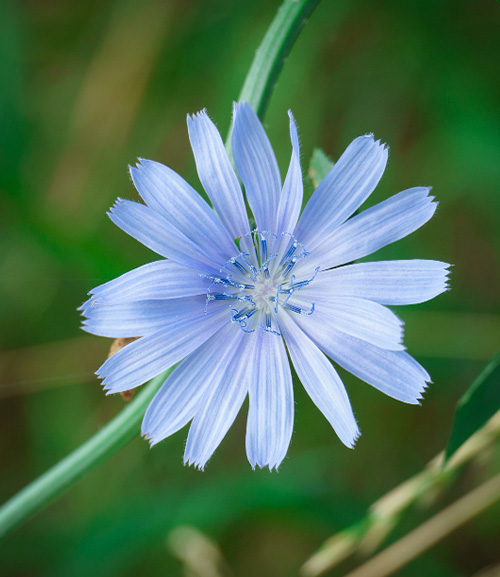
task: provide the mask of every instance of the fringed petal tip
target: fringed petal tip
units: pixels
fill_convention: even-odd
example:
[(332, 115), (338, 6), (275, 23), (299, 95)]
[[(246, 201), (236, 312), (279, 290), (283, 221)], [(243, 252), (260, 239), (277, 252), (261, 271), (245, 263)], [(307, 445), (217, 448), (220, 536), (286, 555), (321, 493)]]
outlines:
[(291, 110), (289, 110), (288, 113), (290, 121), (290, 135), (292, 146), (293, 152), (296, 156), (300, 164), (300, 138), (298, 132), (297, 124), (295, 119)]
[(77, 309), (83, 317), (89, 318), (93, 310), (102, 303), (101, 299), (95, 297), (95, 292), (91, 291), (88, 293), (91, 297), (81, 304)]
[(339, 439), (344, 446), (349, 449), (354, 449), (357, 442), (361, 435), (358, 425), (353, 415), (352, 414), (352, 419), (347, 420), (338, 420), (335, 427), (333, 427), (336, 434)]
[(125, 202), (125, 200), (120, 197), (118, 197), (110, 208), (106, 213), (108, 217), (112, 219), (114, 213), (116, 212), (117, 208)]
[(147, 421), (147, 413), (143, 420), (141, 427), (141, 435), (149, 444), (150, 448), (154, 447), (162, 441), (165, 440), (166, 436), (158, 433), (158, 421), (155, 426), (155, 424)]
[(257, 114), (252, 107), (246, 100), (241, 100), (243, 101), (233, 101), (233, 119), (234, 119), (237, 113), (240, 112), (246, 112), (251, 115), (257, 117)]
[(89, 326), (88, 319), (86, 319), (81, 322), (80, 328), (84, 331), (90, 334), (94, 334), (90, 327)]
[(354, 450), (359, 439), (361, 435), (361, 430), (360, 432), (359, 427), (354, 433), (350, 442), (348, 443), (342, 441), (345, 446), (350, 449)]
[(454, 266), (454, 264), (447, 263), (443, 263), (444, 266), (443, 269), (444, 276), (443, 281), (443, 292), (447, 291), (451, 289), (450, 281), (450, 277), (452, 270), (451, 270)]
[[(116, 395), (120, 393), (122, 393), (129, 390), (130, 389), (115, 389), (109, 386), (103, 386), (102, 389), (103, 390), (105, 395), (108, 397), (112, 395)], [(104, 381), (102, 381), (101, 385), (104, 385)]]
[(255, 463), (255, 464), (250, 462), (251, 467), (254, 472), (258, 469), (262, 470), (268, 468), (270, 472), (279, 472), (279, 466), (280, 468), (282, 462), (274, 464), (261, 464)]
[(108, 387), (103, 387), (103, 389), (105, 393), (106, 396), (110, 396), (118, 393), (121, 391), (115, 391)]
[(114, 360), (115, 355), (111, 355), (95, 373), (97, 377), (101, 380), (101, 384), (106, 395), (110, 395), (120, 393), (136, 387), (137, 385), (120, 384), (117, 380), (115, 373), (112, 368), (109, 368), (108, 363)]
[(428, 388), (432, 383), (432, 381), (429, 376), (429, 379), (425, 381), (422, 385), (421, 389), (418, 392), (413, 401), (406, 401), (407, 404), (417, 405), (421, 405)]
[(95, 372), (95, 374), (101, 381), (101, 386), (102, 386), (106, 396), (111, 396), (109, 395), (115, 394), (120, 391), (113, 390), (111, 386), (108, 383), (108, 377), (105, 377), (101, 371), (99, 370)]
[(187, 122), (189, 126), (189, 123), (197, 119), (200, 119), (209, 118), (206, 107), (204, 108), (199, 111), (195, 113), (191, 114), (187, 114)]
[(185, 456), (183, 461), (185, 466), (192, 466), (200, 471), (204, 472), (205, 467), (208, 461), (204, 461), (193, 459), (188, 458)]
[(367, 133), (357, 138), (361, 139), (365, 139), (369, 140), (376, 146), (382, 149), (382, 151), (389, 151), (389, 145), (385, 143), (380, 139), (375, 140), (375, 135), (372, 133)]
[(141, 431), (141, 434), (144, 439), (149, 443), (149, 448), (151, 449), (156, 445), (163, 439), (156, 439), (148, 433), (143, 433), (145, 432)]

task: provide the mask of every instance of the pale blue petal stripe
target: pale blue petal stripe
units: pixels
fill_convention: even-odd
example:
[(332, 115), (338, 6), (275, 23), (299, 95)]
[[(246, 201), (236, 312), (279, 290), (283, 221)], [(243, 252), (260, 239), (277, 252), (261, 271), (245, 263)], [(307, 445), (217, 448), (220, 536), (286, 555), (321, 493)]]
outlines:
[(430, 378), (427, 372), (406, 351), (392, 351), (383, 349), (334, 329), (324, 317), (318, 317), (313, 320), (314, 315), (307, 317), (297, 315), (297, 323), (308, 335), (328, 356), (345, 369), (364, 381), (390, 396), (405, 403), (418, 404), (426, 387), (426, 382), (430, 382)]
[(211, 303), (206, 313), (201, 309), (199, 313), (188, 318), (177, 320), (154, 334), (138, 339), (117, 352), (104, 363), (97, 372), (98, 376), (103, 379), (104, 388), (110, 393), (115, 393), (134, 388), (144, 383), (181, 360), (211, 337), (223, 324), (228, 322), (228, 314), (227, 307)]
[(141, 163), (136, 168), (130, 167), (131, 176), (138, 191), (149, 207), (160, 214), (187, 238), (194, 242), (222, 266), (228, 260), (237, 253), (237, 249), (227, 230), (222, 224), (213, 210), (197, 192), (176, 173), (162, 164), (141, 158)]
[(432, 217), (438, 204), (433, 201), (434, 197), (428, 195), (430, 188), (424, 187), (416, 187), (401, 192), (353, 217), (337, 229), (308, 257), (323, 269), (327, 269), (344, 264), (371, 254), (383, 247), (404, 237), (418, 229)]
[[(311, 296), (315, 305), (313, 316), (315, 320), (319, 319), (342, 332), (371, 343), (382, 348), (392, 350), (404, 350), (403, 339), (403, 323), (394, 313), (384, 306), (369, 300), (352, 297), (339, 297), (335, 296), (321, 301), (314, 300), (314, 292)], [(307, 309), (308, 301), (301, 296), (300, 300), (296, 299), (301, 307)]]
[(272, 147), (259, 119), (251, 107), (247, 102), (234, 104), (235, 121), (232, 136), (232, 150), (236, 169), (245, 187), (247, 199), (256, 221), (258, 230), (273, 232), (281, 188), (281, 179), (277, 162)]
[(111, 220), (125, 232), (158, 254), (171, 259), (179, 264), (212, 274), (218, 274), (221, 264), (214, 261), (212, 257), (203, 251), (192, 241), (186, 237), (159, 214), (150, 208), (142, 204), (126, 200), (119, 199), (108, 213)]
[(115, 302), (122, 302), (147, 300), (173, 299), (203, 294), (205, 294), (210, 283), (202, 274), (192, 269), (169, 260), (160, 260), (143, 265), (95, 288), (90, 291), (91, 300), (111, 300)]
[[(244, 334), (238, 326), (228, 323), (187, 357), (172, 373), (158, 392), (147, 409), (142, 426), (142, 434), (148, 438), (153, 445), (176, 432), (190, 421), (199, 410), (207, 407), (203, 399), (207, 389), (213, 390), (219, 386), (220, 382), (229, 366), (234, 366), (234, 358), (238, 351), (238, 343)], [(240, 383), (231, 381), (228, 385), (238, 388)], [(215, 414), (219, 413), (218, 407), (214, 407)], [(227, 346), (221, 347), (221, 342), (227, 343)]]
[(83, 330), (96, 335), (113, 338), (122, 337), (138, 337), (152, 334), (177, 321), (188, 318), (194, 315), (198, 316), (200, 311), (204, 309), (206, 296), (198, 296), (164, 300), (133, 301), (127, 302), (115, 302), (91, 300), (83, 312), (88, 318), (84, 320), (82, 326)]
[(252, 363), (249, 367), (250, 374), (249, 387), (249, 410), (247, 424), (246, 444), (247, 456), (252, 467), (261, 467), (278, 468), (287, 453), (293, 429), (294, 411), (294, 402), (291, 373), (289, 363), (282, 338), (276, 335), (262, 330), (254, 332), (255, 347), (252, 359)]
[(337, 296), (350, 296), (372, 300), (381, 304), (390, 305), (405, 305), (421, 303), (430, 300), (448, 289), (449, 264), (437, 260), (408, 260), (382, 261), (358, 263), (320, 272), (311, 284), (301, 291), (302, 296), (314, 302), (319, 300), (326, 301)]
[(233, 238), (245, 235), (250, 229), (246, 209), (240, 184), (229, 159), (219, 132), (204, 110), (195, 115), (187, 117), (188, 131), (200, 181), (222, 222)]
[[(251, 370), (252, 359), (248, 352), (251, 347), (251, 338), (234, 324), (227, 327), (222, 336), (216, 335), (219, 350), (214, 349), (210, 355), (206, 357), (205, 362), (210, 373), (207, 377), (209, 384), (199, 404), (188, 434), (183, 462), (203, 469), (215, 450), (219, 445), (236, 418), (246, 397), (248, 390), (248, 375)], [(225, 344), (223, 352), (220, 346), (221, 341)]]
[(280, 318), (280, 328), (283, 333), (288, 350), (298, 377), (311, 399), (327, 419), (343, 443), (348, 447), (352, 448), (360, 434), (347, 393), (341, 379), (327, 358), (306, 334), (296, 325), (288, 314), (282, 314)]
[(302, 171), (300, 161), (300, 151), (299, 140), (295, 120), (290, 110), (289, 112), (290, 124), (290, 136), (292, 144), (292, 153), (289, 167), (280, 197), (275, 231), (278, 235), (283, 232), (293, 233), (302, 206), (303, 194), (303, 188)]
[(387, 163), (388, 151), (379, 141), (375, 141), (372, 134), (356, 138), (348, 147), (334, 166), (315, 191), (306, 206), (297, 226), (295, 234), (310, 252), (356, 211), (374, 190), (383, 174)]

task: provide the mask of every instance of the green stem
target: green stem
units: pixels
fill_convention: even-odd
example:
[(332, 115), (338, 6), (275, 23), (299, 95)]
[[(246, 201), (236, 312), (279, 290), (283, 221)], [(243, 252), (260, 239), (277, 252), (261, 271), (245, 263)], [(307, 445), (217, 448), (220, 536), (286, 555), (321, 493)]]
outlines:
[(98, 465), (116, 452), (140, 433), (140, 424), (146, 408), (159, 388), (174, 367), (151, 380), (121, 412), (105, 426), (82, 445), (38, 478), (15, 495), (0, 508), (0, 538), (4, 535), (43, 508), (68, 488)]
[[(4, 535), (43, 508), (91, 470), (112, 455), (138, 434), (140, 422), (146, 407), (172, 368), (150, 381), (128, 406), (107, 425), (76, 450), (14, 496), (0, 508), (0, 538)], [(320, 0), (285, 0), (278, 11), (265, 36), (256, 54), (243, 86), (239, 99), (248, 101), (262, 119), (267, 107), (271, 94), (284, 62), (301, 30)]]
[(245, 100), (250, 104), (261, 120), (264, 116), (273, 90), (284, 63), (295, 41), (312, 13), (321, 0), (285, 0), (279, 9), (256, 53), (239, 96), (239, 101)]

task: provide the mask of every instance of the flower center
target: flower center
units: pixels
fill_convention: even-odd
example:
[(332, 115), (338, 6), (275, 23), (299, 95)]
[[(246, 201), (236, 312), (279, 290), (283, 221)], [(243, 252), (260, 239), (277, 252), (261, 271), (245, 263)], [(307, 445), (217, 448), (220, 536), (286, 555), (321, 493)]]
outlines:
[(320, 267), (318, 267), (311, 278), (297, 279), (293, 271), (297, 262), (309, 254), (301, 243), (291, 234), (283, 233), (279, 236), (271, 232), (254, 230), (240, 239), (241, 252), (229, 260), (220, 270), (220, 276), (207, 276), (211, 283), (207, 290), (206, 309), (212, 300), (227, 300), (231, 321), (237, 322), (244, 332), (254, 332), (257, 328), (279, 335), (279, 314), (289, 311), (298, 314), (311, 315), (314, 311), (314, 303), (305, 308), (294, 302), (297, 292), (309, 285), (314, 279)]

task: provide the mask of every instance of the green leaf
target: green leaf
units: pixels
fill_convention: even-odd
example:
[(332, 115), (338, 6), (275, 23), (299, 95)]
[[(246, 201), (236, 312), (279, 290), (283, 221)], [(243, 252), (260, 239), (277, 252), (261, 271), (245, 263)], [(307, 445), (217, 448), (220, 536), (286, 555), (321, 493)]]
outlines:
[(332, 168), (334, 165), (333, 159), (329, 158), (323, 150), (319, 148), (314, 148), (309, 167), (308, 173), (315, 189)]
[(445, 461), (473, 434), (483, 426), (500, 408), (500, 351), (486, 366), (458, 402), (455, 418), (451, 435), (445, 454)]

